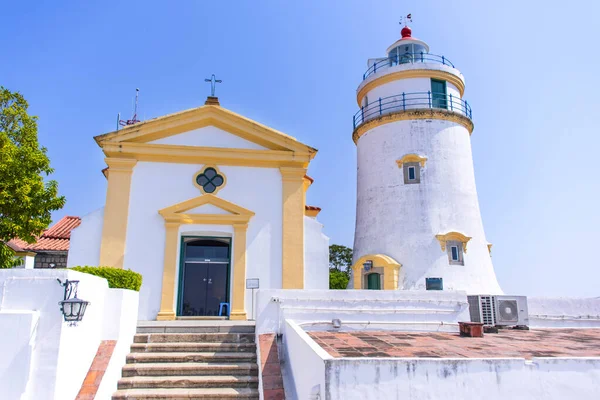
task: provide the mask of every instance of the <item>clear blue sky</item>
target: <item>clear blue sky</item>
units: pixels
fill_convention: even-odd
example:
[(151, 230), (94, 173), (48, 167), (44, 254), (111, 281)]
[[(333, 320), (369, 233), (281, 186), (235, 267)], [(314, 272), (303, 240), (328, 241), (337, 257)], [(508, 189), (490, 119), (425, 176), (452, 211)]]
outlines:
[(106, 181), (99, 171), (105, 166), (102, 153), (91, 137), (114, 130), (117, 112), (130, 117), (135, 87), (141, 88), (140, 117), (146, 119), (202, 105), (209, 90), (203, 79), (214, 73), (224, 80), (217, 93), (225, 107), (294, 136), (320, 150), (308, 173), (317, 180), (308, 193), (309, 204), (324, 207), (319, 217), (333, 243), (352, 246), (354, 233), (356, 156), (351, 119), (356, 109), (355, 94), (368, 58), (382, 56), (387, 46), (399, 37), (399, 15), (413, 13), (413, 34), (429, 43), (432, 53), (446, 55), (467, 78), (466, 98), (472, 106), (475, 128), (472, 139), (478, 193), (488, 240), (493, 243), (493, 260), (500, 283), (507, 293), (539, 295), (598, 296), (600, 211), (599, 146), (600, 91), (596, 86), (600, 57), (597, 28), (600, 3), (589, 1), (415, 1), (411, 2), (350, 0), (256, 1), (99, 1), (95, 2), (73, 1), (43, 2), (22, 0), (2, 4), (0, 84), (23, 93), (30, 103), (30, 111), (39, 116), (39, 139), (49, 152), (61, 193), (67, 196), (67, 206), (53, 215), (55, 221), (64, 215), (82, 215), (104, 205)]

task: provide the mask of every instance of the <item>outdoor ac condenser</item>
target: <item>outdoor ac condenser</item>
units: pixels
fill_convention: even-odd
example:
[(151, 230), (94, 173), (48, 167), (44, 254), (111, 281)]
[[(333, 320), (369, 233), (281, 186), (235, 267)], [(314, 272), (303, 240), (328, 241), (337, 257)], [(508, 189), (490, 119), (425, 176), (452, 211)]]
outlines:
[(496, 325), (509, 326), (528, 326), (529, 324), (527, 300), (527, 296), (514, 296), (501, 295), (495, 296), (496, 318)]
[(526, 296), (513, 296), (499, 295), (495, 296), (487, 295), (476, 295), (472, 296), (468, 296), (469, 309), (472, 322), (480, 322), (487, 326), (529, 326), (527, 300)]

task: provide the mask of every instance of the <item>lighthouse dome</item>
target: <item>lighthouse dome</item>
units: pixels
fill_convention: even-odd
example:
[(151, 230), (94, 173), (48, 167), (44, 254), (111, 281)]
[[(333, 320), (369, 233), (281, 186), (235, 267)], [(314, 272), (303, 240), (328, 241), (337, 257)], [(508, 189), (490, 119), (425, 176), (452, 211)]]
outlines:
[(412, 37), (412, 31), (410, 27), (404, 26), (401, 31), (401, 38), (388, 47), (386, 52), (391, 59), (400, 59), (407, 58), (407, 63), (411, 59), (415, 57), (416, 54), (427, 53), (429, 52), (429, 46), (425, 42), (414, 37)]

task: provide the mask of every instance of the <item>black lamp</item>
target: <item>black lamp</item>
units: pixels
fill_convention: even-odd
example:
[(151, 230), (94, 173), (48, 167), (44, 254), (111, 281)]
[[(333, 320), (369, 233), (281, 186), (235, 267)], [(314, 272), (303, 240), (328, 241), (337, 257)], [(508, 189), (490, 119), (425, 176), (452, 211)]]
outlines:
[(58, 279), (57, 279), (60, 284), (65, 287), (64, 300), (59, 302), (60, 309), (64, 317), (64, 321), (69, 323), (69, 326), (75, 326), (81, 321), (90, 302), (77, 298), (78, 281), (74, 281), (66, 280), (64, 284)]

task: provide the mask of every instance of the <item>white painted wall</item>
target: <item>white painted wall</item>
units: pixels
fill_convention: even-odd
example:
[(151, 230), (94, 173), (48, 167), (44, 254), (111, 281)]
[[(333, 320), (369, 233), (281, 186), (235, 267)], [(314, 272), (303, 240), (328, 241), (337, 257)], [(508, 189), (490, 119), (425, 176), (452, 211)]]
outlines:
[(382, 291), (360, 290), (260, 290), (257, 295), (256, 333), (282, 333), (285, 319), (293, 320), (307, 330), (324, 330), (331, 329), (331, 320), (337, 318), (341, 320), (344, 330), (366, 330), (371, 329), (388, 330), (450, 331), (458, 332), (458, 321), (470, 321), (466, 294), (462, 292), (436, 291)]
[(266, 148), (257, 144), (213, 126), (204, 127), (179, 134), (149, 142), (151, 144), (159, 144), (178, 145), (193, 146), (246, 149), (265, 150)]
[(600, 297), (592, 298), (560, 298), (538, 297), (528, 297), (528, 303), (530, 326), (538, 328), (583, 328), (587, 327), (596, 328), (600, 328)]
[[(357, 209), (354, 248), (354, 262), (363, 255), (384, 254), (392, 257), (401, 264), (399, 283), (399, 289), (425, 289), (425, 277), (443, 277), (444, 290), (463, 290), (473, 294), (502, 294), (494, 272), (481, 217), (476, 188), (469, 132), (461, 124), (443, 120), (416, 120), (412, 121), (400, 121), (379, 126), (364, 134), (359, 140), (357, 146)], [(447, 253), (443, 250), (434, 235), (457, 231), (473, 238), (468, 243), (463, 265), (449, 265)], [(407, 153), (415, 153), (428, 158), (421, 172), (420, 184), (404, 184), (402, 169), (395, 162)]]
[[(33, 270), (13, 269), (0, 271), (0, 341), (3, 350), (0, 365), (0, 394), (12, 393), (7, 399), (36, 400), (57, 400), (74, 399), (79, 391), (97, 350), (101, 340), (110, 339), (124, 341), (125, 348), (131, 342), (136, 323), (137, 307), (137, 293), (133, 292), (127, 296), (128, 300), (125, 304), (109, 300), (114, 289), (109, 289), (105, 279), (65, 269), (37, 269)], [(58, 303), (63, 299), (64, 289), (56, 280), (79, 280), (78, 297), (91, 302), (83, 319), (75, 328), (64, 322)]]
[(304, 267), (304, 289), (328, 289), (329, 285), (329, 238), (322, 233), (323, 229), (323, 225), (315, 219), (310, 217), (304, 216), (304, 240), (305, 250)]
[(285, 370), (283, 375), (289, 380), (283, 382), (286, 387), (286, 393), (293, 397), (288, 400), (301, 399), (312, 399), (316, 400), (324, 398), (326, 385), (325, 380), (325, 360), (329, 360), (333, 358), (309, 337), (302, 329), (302, 328), (292, 321), (286, 320), (284, 324), (284, 332), (283, 341), (284, 353), (279, 357), (283, 356), (281, 363)]
[(104, 208), (100, 208), (82, 217), (80, 225), (71, 231), (67, 264), (68, 267), (79, 266), (98, 266), (100, 257), (100, 246), (101, 242), (104, 213)]
[[(432, 399), (461, 400), (473, 398), (522, 400), (539, 399), (549, 400), (580, 399), (597, 399), (600, 391), (600, 358), (534, 358), (530, 361), (516, 358), (500, 359), (422, 359), (380, 358), (349, 358), (326, 360), (327, 393), (325, 398), (331, 400), (368, 400), (395, 399), (418, 400)], [(314, 367), (320, 365), (314, 362)], [(306, 384), (310, 384), (308, 378)]]
[[(203, 165), (166, 163), (139, 162), (134, 168), (132, 178), (124, 267), (142, 273), (144, 281), (142, 285), (139, 318), (143, 320), (154, 320), (159, 310), (161, 294), (165, 237), (164, 221), (158, 210), (201, 195), (200, 190), (192, 184), (195, 173), (202, 169)], [(226, 166), (219, 166), (220, 171), (227, 177), (227, 183), (218, 193), (218, 197), (222, 198), (252, 211), (256, 214), (250, 221), (247, 233), (247, 262), (246, 273), (247, 277), (258, 277), (262, 288), (281, 288), (282, 232), (282, 183), (280, 171), (275, 168), (261, 168)], [(192, 229), (195, 235), (211, 236), (215, 231), (226, 236), (231, 236), (231, 227), (223, 226), (182, 226), (183, 230)], [(246, 294), (246, 311), (250, 312), (251, 294)]]

